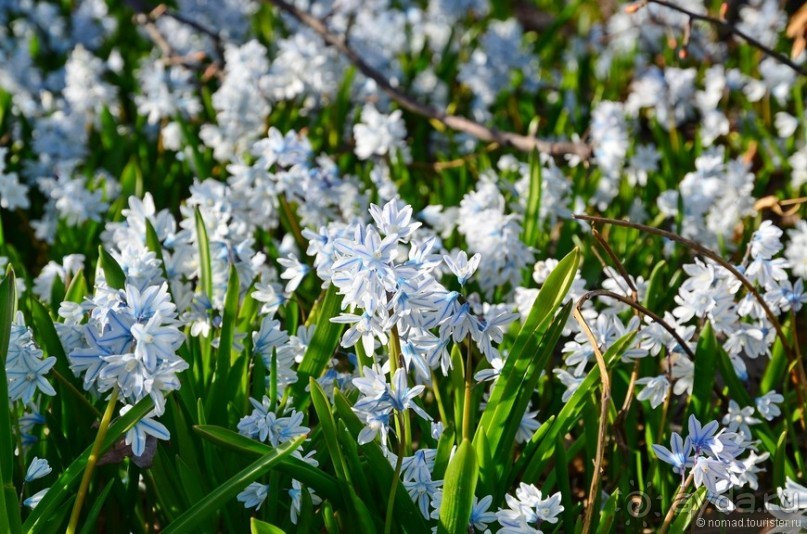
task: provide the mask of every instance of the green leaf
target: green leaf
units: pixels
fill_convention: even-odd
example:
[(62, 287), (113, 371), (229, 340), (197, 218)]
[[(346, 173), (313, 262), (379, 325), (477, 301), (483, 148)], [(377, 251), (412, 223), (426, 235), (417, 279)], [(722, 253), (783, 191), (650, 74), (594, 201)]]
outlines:
[(614, 522), (617, 509), (617, 504), (620, 498), (620, 493), (617, 488), (610, 496), (601, 510), (597, 532), (598, 534), (602, 533), (603, 534), (611, 532)]
[[(771, 357), (760, 382), (759, 391), (759, 395), (764, 395), (772, 390), (781, 389), (781, 385), (787, 372), (788, 362), (788, 358), (787, 353), (782, 345), (781, 338), (777, 336), (771, 351)], [(792, 343), (798, 341), (793, 339), (792, 330), (793, 326), (792, 321), (788, 320), (784, 327), (787, 336)]]
[(73, 375), (69, 368), (69, 363), (63, 347), (48, 311), (42, 303), (34, 297), (29, 300), (29, 307), (38, 338), (43, 344), (48, 354), (57, 358), (56, 368), (63, 376), (72, 378)]
[(435, 457), (435, 462), (432, 474), (434, 480), (440, 480), (444, 479), (444, 474), (447, 467), (454, 444), (454, 430), (451, 425), (443, 430), (443, 432), (438, 441), (437, 450)]
[(95, 498), (93, 505), (84, 521), (84, 525), (81, 531), (81, 534), (91, 534), (100, 530), (96, 527), (96, 523), (105, 502), (113, 487), (114, 481), (108, 481), (104, 487), (99, 496)]
[(202, 500), (198, 502), (165, 528), (163, 532), (167, 534), (175, 532), (189, 532), (234, 497), (249, 484), (272, 469), (285, 457), (289, 455), (301, 445), (306, 440), (307, 436), (300, 436), (260, 458), (219, 486)]
[(285, 534), (285, 531), (278, 527), (269, 523), (263, 522), (254, 517), (250, 519), (250, 534)]
[[(490, 394), (490, 398), (480, 419), (474, 440), (478, 447), (479, 432), (485, 432), (497, 463), (502, 460), (505, 446), (510, 447), (509, 436), (512, 431), (512, 424), (506, 437), (503, 430), (508, 427), (508, 422), (515, 417), (514, 408), (519, 399), (525, 410), (524, 397), (519, 395), (524, 386), (535, 381), (540, 373), (535, 360), (536, 351), (544, 335), (550, 328), (554, 328), (551, 318), (571, 287), (578, 269), (580, 257), (578, 249), (574, 249), (552, 271), (543, 285), (527, 318), (515, 340), (500, 377), (496, 382)], [(547, 343), (543, 348), (539, 359), (546, 360), (555, 346)]]
[(540, 209), (542, 193), (542, 171), (539, 153), (535, 149), (530, 153), (529, 162), (530, 177), (527, 204), (524, 219), (523, 241), (529, 246), (537, 246), (537, 240), (539, 233), (539, 225)]
[(473, 504), (474, 494), (478, 478), (479, 470), (476, 453), (471, 442), (466, 438), (462, 442), (450, 462), (445, 476), (438, 527), (438, 533), (463, 534), (468, 532)]
[[(571, 300), (563, 308), (540, 339), (540, 344), (535, 350), (533, 358), (526, 371), (523, 380), (519, 385), (515, 397), (515, 402), (511, 405), (506, 401), (502, 406), (510, 406), (511, 417), (507, 418), (501, 427), (494, 427), (493, 431), (494, 435), (501, 429), (499, 440), (499, 447), (493, 451), (495, 464), (502, 466), (508, 465), (507, 461), (515, 445), (515, 440), (521, 421), (521, 417), (527, 410), (532, 396), (541, 375), (548, 363), (567, 323), (572, 307)], [(532, 342), (529, 346), (529, 353), (533, 353)], [(514, 414), (519, 414), (518, 418)]]
[[(79, 482), (92, 449), (92, 444), (85, 451), (64, 470), (59, 478), (28, 517), (23, 525), (24, 532), (38, 532), (41, 522), (51, 516), (59, 505), (71, 496), (73, 486)], [(102, 443), (100, 453), (104, 453), (124, 434), (153, 409), (153, 403), (150, 397), (146, 397), (138, 403), (130, 410), (111, 424)]]
[(0, 530), (11, 532), (19, 532), (20, 514), (13, 483), (14, 445), (11, 420), (12, 416), (8, 399), (8, 385), (5, 370), (9, 347), (11, 329), (16, 307), (16, 282), (13, 270), (9, 267), (6, 272), (6, 276), (0, 285), (0, 485), (2, 489), (0, 493)]
[[(323, 497), (341, 503), (342, 496), (337, 479), (324, 471), (314, 467), (294, 457), (287, 457), (277, 467), (278, 471), (288, 474), (305, 485), (312, 488)], [(260, 442), (237, 433), (229, 429), (213, 425), (198, 425), (193, 428), (202, 438), (236, 452), (253, 456), (261, 456), (271, 453), (273, 448)]]
[[(163, 277), (167, 282), (170, 281), (162, 252), (162, 245), (155, 229), (150, 220), (146, 217), (145, 221), (146, 233), (146, 244), (149, 250), (153, 252), (159, 261)], [(171, 291), (170, 284), (169, 282), (168, 287), (169, 292)]]
[(669, 531), (672, 534), (683, 534), (688, 531), (690, 524), (697, 514), (706, 499), (706, 487), (701, 487), (693, 494), (686, 501), (678, 510), (675, 520), (673, 521)]
[(79, 270), (74, 274), (66, 291), (65, 300), (71, 302), (79, 303), (83, 302), (84, 298), (88, 293), (86, 278), (85, 278), (83, 270)]
[(334, 418), (326, 395), (317, 381), (313, 377), (309, 377), (309, 381), (311, 397), (328, 450), (330, 454), (329, 456), (332, 463), (337, 477), (347, 483), (350, 483), (350, 478), (346, 468), (341, 448), (338, 441), (338, 437)]
[[(376, 441), (359, 446), (359, 450), (367, 459), (373, 479), (376, 484), (380, 502), (387, 502), (394, 475), (393, 469)], [(405, 533), (419, 534), (430, 531), (422, 515), (408, 494), (403, 484), (399, 481), (395, 496), (394, 511), (396, 522)], [(355, 440), (364, 425), (353, 412), (348, 401), (338, 390), (334, 395), (334, 404), (339, 417), (346, 425)]]
[(297, 371), (298, 381), (292, 386), (294, 402), (299, 410), (303, 410), (309, 401), (311, 395), (305, 390), (310, 377), (316, 378), (320, 377), (325, 369), (338, 345), (344, 325), (330, 322), (330, 319), (338, 315), (340, 311), (340, 298), (334, 285), (330, 284), (327, 289), (316, 317), (316, 328)]
[(126, 276), (123, 270), (115, 259), (99, 244), (99, 257), (98, 262), (104, 274), (105, 279), (108, 286), (115, 289), (124, 289), (125, 287)]
[(230, 267), (229, 278), (225, 298), (219, 344), (217, 351), (215, 374), (212, 394), (206, 399), (206, 409), (212, 420), (216, 422), (223, 422), (226, 416), (226, 410), (227, 402), (233, 400), (233, 391), (228, 386), (229, 371), (238, 369), (234, 366), (232, 351), (234, 341), (236, 321), (238, 312), (240, 285), (236, 267), (233, 263)]
[[(551, 456), (551, 451), (556, 445), (558, 437), (568, 432), (579, 419), (579, 415), (585, 400), (594, 389), (600, 377), (599, 366), (594, 366), (589, 372), (573, 394), (564, 405), (549, 429), (543, 435), (541, 442), (531, 457), (522, 477), (525, 480), (534, 480), (538, 478)], [(607, 366), (613, 365), (630, 346), (637, 332), (633, 331), (626, 334), (617, 340), (606, 352), (603, 356)], [(539, 430), (543, 430), (546, 423)]]
[(200, 257), (200, 286), (207, 297), (212, 300), (213, 293), (212, 269), (208, 235), (205, 223), (198, 206), (195, 209), (195, 221), (197, 237), (197, 241)]
[(784, 487), (786, 479), (786, 466), (785, 462), (787, 454), (787, 432), (783, 431), (779, 438), (773, 459), (772, 486), (776, 488)]
[(711, 323), (707, 322), (700, 335), (695, 353), (693, 390), (690, 399), (689, 411), (701, 421), (707, 421), (711, 419), (710, 413), (714, 405), (712, 401), (712, 395), (717, 365), (719, 359), (718, 346)]

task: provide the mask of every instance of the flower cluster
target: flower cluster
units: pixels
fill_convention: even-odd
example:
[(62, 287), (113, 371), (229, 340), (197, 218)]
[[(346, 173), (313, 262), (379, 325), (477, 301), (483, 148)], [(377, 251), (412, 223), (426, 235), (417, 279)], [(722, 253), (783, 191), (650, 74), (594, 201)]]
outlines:
[[(147, 287), (142, 291), (128, 282), (124, 289), (116, 290), (103, 284), (97, 285), (95, 296), (88, 304), (89, 322), (82, 326), (83, 341), (69, 353), (70, 367), (77, 376), (82, 375), (84, 388), (102, 393), (115, 390), (125, 403), (133, 405), (148, 396), (154, 401), (154, 415), (161, 415), (165, 410), (165, 395), (180, 388), (180, 383), (177, 374), (187, 369), (189, 364), (176, 353), (186, 338), (178, 327), (176, 309), (169, 296), (167, 283)], [(139, 456), (144, 452), (146, 433), (161, 439), (168, 439), (168, 431), (162, 426), (143, 419), (127, 439), (133, 446), (134, 455)]]
[(758, 455), (753, 451), (744, 459), (739, 458), (752, 448), (752, 443), (747, 440), (743, 434), (719, 428), (718, 421), (712, 421), (703, 426), (693, 414), (688, 421), (688, 435), (684, 439), (677, 432), (672, 432), (671, 449), (655, 444), (652, 447), (657, 457), (672, 466), (675, 473), (681, 475), (682, 486), (689, 475), (697, 488), (703, 487), (707, 488), (707, 497), (722, 511), (730, 511), (734, 509), (734, 503), (725, 495), (731, 488), (739, 488), (747, 484), (753, 488), (757, 486), (756, 475), (761, 469), (756, 466), (768, 459), (769, 453)]
[(9, 401), (21, 401), (25, 404), (31, 404), (38, 392), (52, 397), (56, 392), (46, 377), (56, 363), (56, 357), (43, 357), (43, 352), (39, 349), (34, 341), (32, 332), (25, 324), (22, 312), (17, 311), (12, 326), (8, 354), (5, 363), (5, 370), (8, 382)]

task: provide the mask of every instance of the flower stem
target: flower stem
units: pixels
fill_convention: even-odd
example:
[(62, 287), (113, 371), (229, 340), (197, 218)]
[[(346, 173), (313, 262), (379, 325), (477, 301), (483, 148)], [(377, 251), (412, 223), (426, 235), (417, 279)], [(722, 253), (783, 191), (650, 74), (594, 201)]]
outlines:
[(661, 534), (666, 534), (674, 517), (679, 504), (683, 500), (684, 494), (690, 485), (694, 477), (694, 469), (680, 486), (672, 502), (663, 524), (659, 532)]
[(470, 439), (471, 398), (472, 382), (472, 349), (469, 335), (467, 339), (466, 370), (465, 371), (465, 390), (463, 410), (463, 417), (462, 432), (463, 440)]
[[(399, 483), (400, 475), (402, 467), (402, 462), (405, 452), (405, 440), (403, 436), (399, 436), (399, 443), (397, 459), (388, 501), (386, 512), (384, 534), (391, 534), (393, 512), (394, 508), (394, 503)], [(399, 428), (405, 433), (406, 426), (400, 420), (402, 414), (400, 412), (396, 414), (396, 420), (399, 420)]]
[(76, 499), (71, 514), (69, 524), (66, 530), (67, 534), (74, 534), (76, 530), (80, 516), (83, 503), (86, 498), (93, 472), (98, 460), (103, 442), (109, 427), (118, 399), (118, 393), (117, 389), (113, 389), (101, 421), (92, 449), (85, 468)]

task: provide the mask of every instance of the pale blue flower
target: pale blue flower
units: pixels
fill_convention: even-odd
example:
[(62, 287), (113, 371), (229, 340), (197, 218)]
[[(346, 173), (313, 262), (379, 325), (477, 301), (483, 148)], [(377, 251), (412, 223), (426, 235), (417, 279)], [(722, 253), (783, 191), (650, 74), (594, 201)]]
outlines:
[[(370, 205), (369, 211), (379, 229), (387, 236), (397, 236), (396, 239), (407, 240), (422, 223), (412, 221), (413, 210), (411, 206), (403, 204), (398, 198), (389, 201), (381, 208), (374, 204)], [(399, 207), (400, 203), (404, 207)]]
[(496, 513), (489, 511), (492, 501), (492, 495), (488, 495), (479, 500), (475, 495), (474, 497), (470, 521), (471, 526), (483, 532), (488, 528), (488, 524), (496, 520)]
[(678, 433), (673, 431), (671, 439), (671, 450), (661, 445), (653, 444), (652, 447), (657, 457), (661, 460), (673, 466), (673, 472), (683, 476), (687, 468), (692, 466), (692, 461), (691, 457), (692, 447), (690, 438), (683, 439)]
[(42, 499), (43, 499), (50, 488), (46, 488), (41, 490), (35, 494), (28, 498), (23, 501), (24, 505), (32, 509), (36, 507)]
[(292, 523), (296, 525), (301, 510), (302, 502), (302, 491), (307, 490), (310, 495), (312, 504), (315, 506), (321, 503), (322, 499), (314, 493), (314, 491), (310, 488), (304, 488), (298, 480), (294, 479), (292, 481), (292, 489), (288, 490), (288, 493), (291, 499), (290, 510), (290, 518)]
[(244, 503), (245, 509), (254, 508), (258, 510), (268, 495), (269, 485), (255, 482), (249, 484), (246, 488), (237, 495), (237, 501)]
[(34, 457), (26, 472), (25, 478), (25, 482), (30, 482), (44, 477), (51, 473), (52, 469), (49, 465), (47, 460)]
[(37, 390), (52, 397), (57, 393), (45, 377), (57, 361), (55, 357), (50, 357), (41, 360), (31, 353), (27, 352), (16, 360), (16, 366), (5, 369), (9, 386), (8, 394), (11, 401), (20, 399), (26, 404), (30, 402)]
[[(133, 454), (138, 457), (144, 453), (148, 436), (151, 436), (157, 439), (166, 441), (170, 439), (170, 433), (166, 427), (154, 419), (155, 414), (153, 411), (133, 426), (125, 435), (125, 444), (131, 446)], [(121, 416), (126, 413), (134, 406), (128, 405), (120, 409)]]
[(392, 380), (394, 387), (389, 389), (388, 394), (388, 400), (392, 407), (399, 411), (404, 411), (411, 408), (416, 414), (425, 419), (431, 421), (432, 418), (421, 408), (413, 401), (424, 391), (425, 386), (419, 385), (409, 388), (407, 374), (404, 369), (398, 368), (395, 373)]
[(456, 277), (461, 286), (465, 285), (467, 281), (471, 278), (477, 269), (481, 260), (481, 255), (478, 253), (474, 254), (469, 260), (465, 251), (461, 250), (456, 254), (456, 258), (444, 254), (443, 259), (445, 263)]

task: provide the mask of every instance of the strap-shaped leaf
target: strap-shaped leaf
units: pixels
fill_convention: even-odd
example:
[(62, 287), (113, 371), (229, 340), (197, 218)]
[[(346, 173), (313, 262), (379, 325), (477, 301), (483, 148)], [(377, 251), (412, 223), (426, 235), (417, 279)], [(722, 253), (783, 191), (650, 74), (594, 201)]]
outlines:
[[(294, 457), (287, 457), (277, 466), (277, 470), (291, 476), (314, 490), (323, 497), (339, 503), (343, 500), (337, 480), (333, 476)], [(262, 456), (270, 453), (273, 449), (268, 445), (242, 435), (223, 427), (212, 425), (196, 425), (193, 430), (206, 440), (236, 452), (253, 456)]]
[(195, 207), (195, 224), (197, 237), (197, 241), (200, 257), (200, 284), (204, 293), (208, 298), (212, 299), (213, 293), (212, 270), (210, 250), (208, 234), (204, 220), (198, 207)]
[[(72, 495), (73, 486), (79, 482), (93, 446), (89, 446), (62, 474), (28, 517), (23, 525), (23, 531), (28, 532), (39, 532), (40, 522), (51, 516), (62, 503)], [(102, 453), (109, 449), (117, 440), (153, 409), (153, 403), (150, 397), (146, 397), (138, 403), (124, 415), (111, 424), (102, 444), (100, 452)]]
[(98, 262), (100, 267), (104, 274), (105, 279), (108, 286), (115, 289), (124, 289), (125, 287), (126, 276), (122, 268), (109, 252), (104, 249), (103, 246), (99, 246), (99, 257)]
[(491, 391), (490, 398), (480, 419), (477, 432), (486, 432), (490, 446), (494, 453), (494, 459), (500, 456), (500, 443), (503, 437), (502, 429), (507, 425), (507, 421), (516, 416), (513, 409), (519, 397), (519, 393), (529, 376), (530, 368), (534, 366), (536, 350), (545, 332), (551, 327), (551, 318), (571, 287), (579, 265), (579, 252), (575, 248), (552, 271), (543, 285), (527, 318), (516, 338), (501, 374)]
[(311, 377), (316, 378), (321, 376), (338, 345), (344, 325), (330, 322), (331, 318), (339, 314), (341, 297), (337, 294), (335, 286), (330, 285), (326, 291), (317, 312), (316, 321), (316, 327), (310, 343), (297, 370), (298, 381), (293, 385), (293, 398), (298, 409), (305, 409), (310, 399), (310, 395), (306, 388)]
[(14, 452), (11, 419), (10, 405), (8, 401), (8, 385), (5, 370), (5, 365), (8, 354), (11, 328), (16, 308), (16, 282), (13, 270), (9, 268), (4, 279), (0, 285), (0, 487), (0, 529), (9, 532), (18, 532), (20, 518), (16, 495), (13, 483), (13, 470)]
[(222, 484), (180, 516), (162, 531), (167, 534), (178, 532), (191, 532), (200, 523), (206, 519), (234, 497), (248, 485), (269, 471), (300, 446), (305, 440), (307, 436), (299, 436), (257, 460)]
[(438, 527), (438, 533), (445, 534), (462, 534), (468, 532), (473, 504), (474, 495), (479, 473), (479, 468), (476, 453), (470, 440), (466, 438), (461, 443), (449, 464), (446, 473), (443, 490)]

